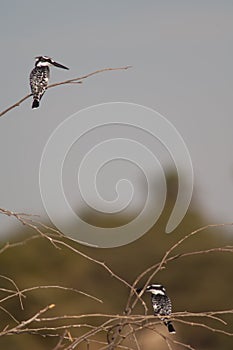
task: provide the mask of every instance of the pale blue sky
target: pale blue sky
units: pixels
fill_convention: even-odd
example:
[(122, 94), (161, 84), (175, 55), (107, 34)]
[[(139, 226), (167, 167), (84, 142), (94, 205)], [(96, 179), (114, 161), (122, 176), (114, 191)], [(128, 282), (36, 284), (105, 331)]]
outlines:
[[(127, 65), (132, 65), (133, 69), (126, 72), (106, 73), (86, 80), (82, 86), (66, 86), (48, 91), (43, 98), (40, 109), (32, 112), (29, 100), (0, 119), (1, 175), (1, 201), (0, 206), (15, 211), (45, 214), (40, 196), (38, 174), (40, 158), (46, 141), (56, 126), (66, 118), (80, 109), (104, 102), (117, 101), (133, 102), (155, 109), (172, 122), (183, 137), (190, 152), (193, 163), (195, 176), (195, 196), (196, 202), (209, 218), (208, 222), (233, 222), (232, 208), (233, 186), (233, 160), (232, 156), (233, 142), (232, 94), (233, 80), (232, 66), (233, 58), (233, 1), (132, 1), (42, 1), (5, 1), (1, 3), (0, 23), (1, 29), (1, 87), (0, 104), (2, 110), (29, 92), (28, 76), (34, 64), (34, 55), (48, 55), (70, 68), (68, 72), (57, 69), (52, 70), (51, 81), (55, 82), (87, 73), (100, 68)], [(12, 219), (1, 217), (1, 231), (8, 228)]]

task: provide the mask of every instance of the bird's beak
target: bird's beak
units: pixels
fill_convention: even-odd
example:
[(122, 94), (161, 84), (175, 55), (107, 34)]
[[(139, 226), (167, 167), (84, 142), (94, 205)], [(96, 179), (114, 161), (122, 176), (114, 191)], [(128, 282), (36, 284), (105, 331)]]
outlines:
[(69, 68), (65, 66), (54, 61), (52, 61), (51, 64), (59, 68), (60, 68), (64, 69), (69, 70)]

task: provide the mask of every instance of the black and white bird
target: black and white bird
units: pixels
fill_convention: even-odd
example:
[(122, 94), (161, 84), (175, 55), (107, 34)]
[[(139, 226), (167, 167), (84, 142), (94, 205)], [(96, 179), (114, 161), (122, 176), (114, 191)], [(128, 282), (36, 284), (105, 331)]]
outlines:
[(50, 75), (50, 71), (49, 66), (51, 65), (68, 70), (69, 68), (54, 61), (54, 60), (47, 56), (38, 56), (37, 58), (36, 56), (35, 66), (33, 70), (31, 71), (30, 76), (30, 85), (33, 98), (32, 109), (37, 108), (39, 107), (39, 103), (41, 99), (47, 88)]
[[(167, 327), (170, 334), (171, 333), (176, 333), (171, 321), (170, 322), (169, 317), (172, 311), (172, 306), (170, 298), (167, 296), (165, 288), (160, 284), (150, 284), (152, 285), (148, 285), (144, 292), (150, 292), (151, 294), (151, 298), (152, 306), (154, 311), (154, 315), (158, 315)], [(137, 293), (140, 293), (142, 290), (142, 288), (138, 289), (137, 288)]]

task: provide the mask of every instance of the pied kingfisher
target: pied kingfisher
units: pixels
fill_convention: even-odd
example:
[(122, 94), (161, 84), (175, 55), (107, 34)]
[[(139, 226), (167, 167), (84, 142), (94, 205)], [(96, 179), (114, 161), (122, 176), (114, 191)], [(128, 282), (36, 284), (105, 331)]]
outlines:
[(49, 66), (51, 65), (68, 70), (69, 68), (58, 63), (49, 57), (45, 56), (38, 56), (37, 58), (36, 56), (35, 66), (33, 70), (31, 71), (30, 76), (30, 85), (33, 98), (32, 108), (37, 108), (39, 107), (39, 103), (41, 99), (47, 88), (50, 75), (50, 71)]
[[(166, 317), (162, 317), (165, 316), (170, 316), (170, 315), (172, 311), (172, 307), (170, 299), (167, 295), (166, 292), (165, 288), (160, 284), (150, 284), (152, 285), (148, 285), (144, 292), (150, 292), (151, 294), (151, 298), (152, 306), (154, 311), (154, 315), (162, 316), (161, 317), (161, 319), (167, 327), (169, 332), (172, 333), (176, 333), (171, 321)], [(141, 292), (143, 288), (139, 288), (141, 289), (137, 289), (137, 293)]]

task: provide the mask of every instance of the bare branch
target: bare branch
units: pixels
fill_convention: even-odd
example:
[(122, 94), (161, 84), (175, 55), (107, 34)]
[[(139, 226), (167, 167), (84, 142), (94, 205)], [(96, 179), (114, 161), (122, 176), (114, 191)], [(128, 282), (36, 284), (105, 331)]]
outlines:
[(5, 297), (0, 300), (0, 303), (4, 302), (7, 300), (11, 299), (16, 296), (24, 296), (25, 293), (40, 289), (60, 289), (66, 291), (71, 291), (80, 294), (96, 301), (100, 303), (103, 303), (103, 301), (96, 297), (82, 291), (78, 290), (74, 288), (65, 287), (63, 286), (47, 285), (45, 286), (38, 286), (27, 288), (21, 291), (19, 290), (18, 289), (16, 293), (13, 293)]
[(157, 273), (164, 268), (167, 262), (177, 259), (180, 257), (202, 254), (218, 251), (224, 251), (232, 252), (232, 247), (219, 248), (215, 248), (206, 250), (202, 250), (197, 252), (193, 252), (181, 254), (178, 254), (173, 257), (169, 258), (168, 257), (173, 251), (185, 241), (195, 235), (209, 228), (223, 227), (228, 226), (232, 226), (233, 223), (224, 223), (222, 224), (212, 224), (206, 225), (198, 229), (193, 231), (180, 239), (179, 241), (172, 245), (170, 249), (166, 251), (163, 257), (160, 262), (153, 265), (141, 273), (135, 280), (132, 286), (133, 287), (130, 293), (126, 306), (126, 310), (132, 310), (138, 302), (139, 298), (137, 297), (134, 301), (130, 307), (130, 305), (132, 298), (135, 293), (135, 290), (136, 286), (143, 277), (150, 273), (149, 277), (144, 285), (144, 287), (139, 295), (140, 297), (144, 292), (146, 287)]
[[(226, 254), (233, 253), (233, 246), (229, 245), (195, 251), (183, 252), (172, 255), (175, 249), (180, 246), (188, 239), (199, 232), (211, 227), (219, 227), (233, 225), (231, 224), (223, 224), (207, 225), (188, 234), (170, 247), (164, 254), (161, 260), (155, 263), (144, 271), (137, 277), (132, 285), (109, 267), (105, 262), (98, 260), (75, 248), (75, 241), (62, 235), (62, 233), (51, 227), (35, 221), (33, 216), (22, 213), (15, 213), (4, 209), (0, 209), (0, 213), (10, 216), (15, 218), (24, 225), (32, 229), (36, 233), (35, 238), (45, 238), (52, 243), (54, 247), (61, 249), (67, 249), (89, 261), (103, 268), (109, 275), (119, 281), (128, 290), (129, 294), (125, 310), (120, 314), (96, 313), (89, 314), (85, 313), (76, 315), (57, 315), (49, 317), (44, 317), (43, 314), (49, 307), (43, 309), (27, 320), (22, 322), (17, 321), (11, 313), (0, 305), (0, 309), (6, 313), (16, 322), (16, 326), (10, 328), (6, 325), (0, 336), (18, 334), (36, 334), (45, 337), (55, 337), (58, 339), (56, 347), (52, 350), (64, 349), (65, 350), (74, 350), (81, 344), (87, 349), (91, 350), (93, 343), (102, 345), (101, 350), (114, 350), (118, 348), (133, 350), (140, 350), (140, 337), (144, 335), (141, 331), (145, 330), (153, 332), (164, 341), (169, 350), (173, 350), (177, 346), (191, 350), (195, 350), (191, 345), (181, 342), (168, 334), (164, 327), (164, 334), (159, 332), (161, 321), (157, 316), (151, 315), (147, 315), (147, 309), (146, 304), (142, 302), (145, 313), (140, 315), (133, 314), (133, 310), (137, 302), (141, 301), (141, 297), (136, 292), (136, 285), (141, 282), (142, 278), (147, 278), (145, 286), (153, 279), (156, 274), (164, 268), (171, 262), (175, 262), (179, 259), (206, 254), (222, 253)], [(170, 319), (175, 322), (193, 327), (202, 327), (207, 331), (222, 334), (229, 337), (233, 335), (227, 328), (227, 324), (223, 317), (233, 315), (233, 309), (225, 310), (196, 312), (184, 311), (172, 313)], [(7, 294), (0, 300), (0, 304), (15, 297), (25, 297), (26, 293), (39, 289), (57, 288), (66, 291), (73, 291), (81, 294), (100, 302), (101, 300), (84, 292), (71, 288), (59, 286), (37, 286), (20, 290), (13, 280), (3, 277), (13, 285), (13, 288), (8, 288), (1, 287), (0, 291)], [(22, 244), (26, 244), (30, 239), (24, 241), (5, 245), (0, 251), (0, 253), (12, 247)], [(80, 330), (79, 335), (75, 337), (70, 332), (75, 329)], [(32, 326), (32, 323), (36, 323), (37, 327)], [(102, 341), (105, 336), (106, 342)], [(212, 326), (217, 323), (218, 326)]]
[(4, 331), (0, 332), (0, 336), (8, 334), (15, 334), (24, 327), (30, 324), (35, 320), (42, 314), (46, 312), (50, 309), (52, 309), (55, 305), (53, 304), (51, 304), (47, 306), (39, 311), (34, 315), (30, 318), (24, 321), (23, 321), (15, 327), (8, 329)]
[[(102, 73), (107, 71), (111, 71), (124, 70), (131, 68), (133, 66), (123, 66), (125, 67), (108, 68), (100, 69), (85, 75), (80, 77), (75, 78), (60, 82), (52, 84), (50, 84), (47, 88), (47, 89), (63, 85), (68, 84), (77, 84), (75, 83), (81, 84), (83, 80), (97, 74)], [(31, 94), (29, 94), (24, 97), (6, 109), (1, 112), (0, 113), (0, 118), (11, 110), (17, 107), (30, 97), (33, 95)]]
[(13, 284), (13, 285), (17, 291), (16, 295), (18, 295), (20, 303), (21, 308), (22, 310), (24, 309), (22, 301), (22, 297), (23, 293), (21, 292), (20, 291), (20, 290), (17, 285), (14, 281), (14, 280), (8, 277), (1, 275), (0, 274), (0, 278), (2, 278), (8, 281), (12, 284)]

